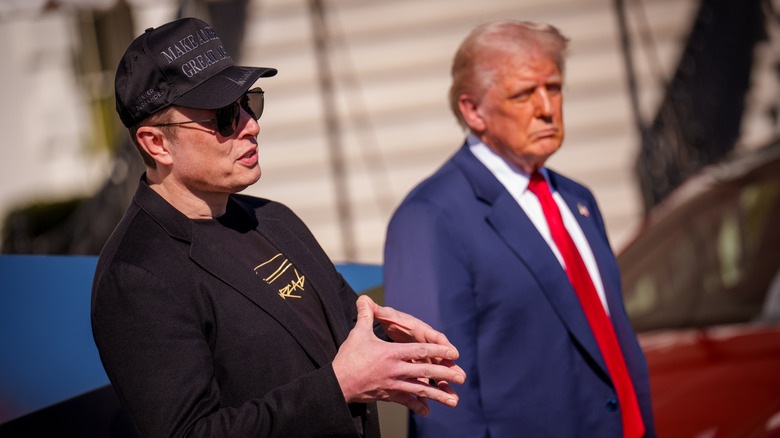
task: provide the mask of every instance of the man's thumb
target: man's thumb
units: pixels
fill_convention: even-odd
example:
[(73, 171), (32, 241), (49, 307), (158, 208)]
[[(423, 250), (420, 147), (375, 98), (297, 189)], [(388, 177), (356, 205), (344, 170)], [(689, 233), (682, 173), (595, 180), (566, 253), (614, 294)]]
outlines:
[(373, 305), (372, 307), (373, 302), (370, 297), (363, 295), (358, 298), (356, 305), (358, 314), (357, 316), (356, 329), (358, 326), (365, 325), (368, 330), (373, 330), (373, 319), (374, 321)]

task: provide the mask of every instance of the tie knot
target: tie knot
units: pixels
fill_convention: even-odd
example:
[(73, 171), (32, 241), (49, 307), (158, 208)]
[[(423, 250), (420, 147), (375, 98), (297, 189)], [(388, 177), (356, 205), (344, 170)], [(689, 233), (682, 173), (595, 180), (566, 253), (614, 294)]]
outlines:
[(529, 182), (528, 189), (533, 193), (538, 196), (542, 194), (549, 194), (550, 192), (548, 185), (544, 177), (541, 173), (537, 171), (532, 174)]

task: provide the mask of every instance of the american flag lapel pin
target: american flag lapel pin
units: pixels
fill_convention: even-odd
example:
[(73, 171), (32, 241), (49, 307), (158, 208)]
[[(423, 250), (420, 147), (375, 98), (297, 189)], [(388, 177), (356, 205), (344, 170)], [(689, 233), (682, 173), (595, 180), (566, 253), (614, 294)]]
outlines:
[(590, 215), (589, 211), (586, 206), (580, 203), (577, 204), (579, 214), (587, 218), (587, 217), (591, 216)]

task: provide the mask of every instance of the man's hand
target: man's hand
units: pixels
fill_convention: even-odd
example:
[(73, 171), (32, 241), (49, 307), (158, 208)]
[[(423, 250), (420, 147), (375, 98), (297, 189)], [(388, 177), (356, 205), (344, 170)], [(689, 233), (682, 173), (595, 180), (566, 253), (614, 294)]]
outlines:
[[(446, 337), (418, 319), (390, 308), (378, 306), (368, 296), (360, 296), (357, 302), (358, 317), (356, 325), (340, 348), (332, 364), (346, 401), (367, 403), (380, 400), (402, 404), (423, 417), (429, 413), (427, 398), (454, 407), (459, 398), (446, 382), (462, 384), (465, 380), (465, 372), (451, 361), (458, 358), (458, 352)], [(398, 343), (388, 343), (377, 338), (373, 331), (373, 322), (375, 318), (380, 321), (390, 337)], [(432, 379), (440, 384), (436, 387), (425, 383)]]
[(447, 358), (453, 360), (458, 358), (458, 353), (456, 348), (452, 345), (444, 334), (435, 330), (426, 323), (408, 314), (401, 312), (389, 307), (383, 307), (376, 304), (369, 298), (367, 302), (371, 308), (375, 320), (380, 322), (386, 334), (395, 342), (408, 343), (412, 342), (425, 343), (432, 343), (451, 347), (456, 356)]

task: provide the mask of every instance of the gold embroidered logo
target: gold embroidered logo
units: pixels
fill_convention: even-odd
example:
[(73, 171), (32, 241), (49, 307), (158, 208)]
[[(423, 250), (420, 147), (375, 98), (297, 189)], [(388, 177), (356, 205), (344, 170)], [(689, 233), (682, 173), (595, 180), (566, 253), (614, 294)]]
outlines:
[[(300, 275), (288, 259), (284, 258), (283, 260), (277, 261), (278, 265), (275, 270), (262, 279), (268, 284), (271, 285), (282, 277), (281, 281), (285, 283), (284, 287), (278, 289), (278, 293), (283, 299), (290, 298), (302, 298), (298, 295), (292, 294), (297, 291), (304, 291), (305, 277)], [(262, 275), (260, 271), (267, 271), (267, 269), (273, 269), (274, 264), (265, 269), (262, 268), (278, 259), (283, 258), (282, 254), (277, 254), (276, 256), (254, 268), (256, 275)], [(291, 267), (293, 272), (288, 272)]]

